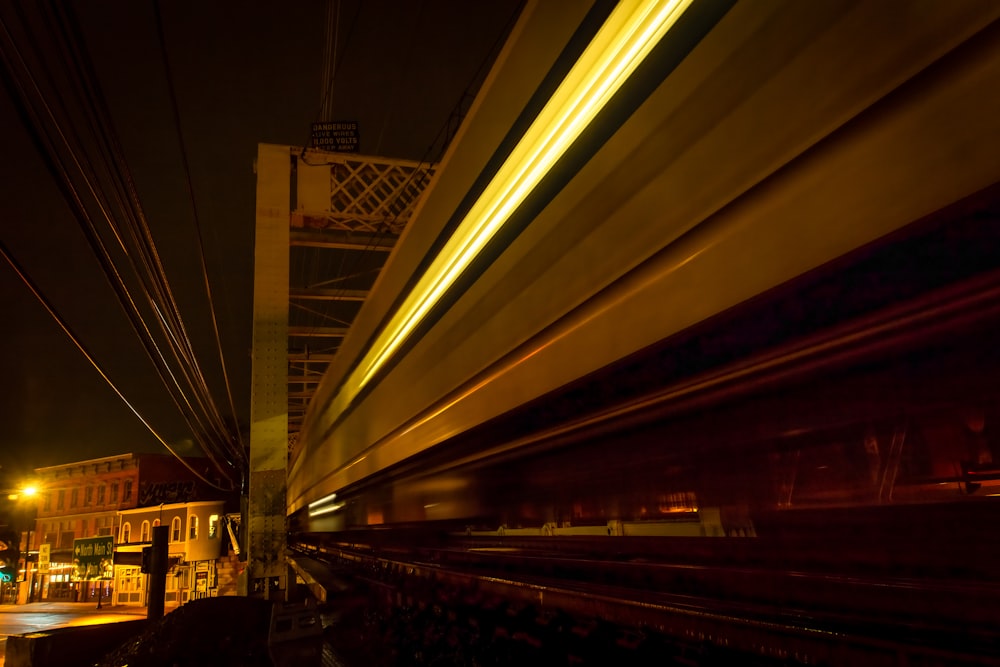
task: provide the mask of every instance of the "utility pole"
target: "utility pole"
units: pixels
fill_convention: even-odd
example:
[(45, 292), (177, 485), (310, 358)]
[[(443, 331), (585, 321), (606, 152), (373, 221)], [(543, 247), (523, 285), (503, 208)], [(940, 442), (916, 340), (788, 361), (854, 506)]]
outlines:
[(147, 612), (147, 620), (154, 621), (161, 619), (164, 615), (166, 580), (169, 559), (168, 552), (169, 526), (161, 526), (152, 527), (152, 544), (149, 561), (149, 592)]

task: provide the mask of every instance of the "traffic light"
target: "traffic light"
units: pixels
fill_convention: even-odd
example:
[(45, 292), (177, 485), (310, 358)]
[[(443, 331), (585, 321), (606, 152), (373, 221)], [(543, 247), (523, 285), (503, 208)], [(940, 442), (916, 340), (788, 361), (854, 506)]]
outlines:
[(152, 559), (152, 547), (148, 546), (142, 548), (141, 559), (140, 572), (147, 574), (152, 571), (151, 563)]
[(15, 581), (17, 577), (19, 558), (19, 552), (16, 535), (14, 533), (0, 535), (0, 581), (5, 582)]

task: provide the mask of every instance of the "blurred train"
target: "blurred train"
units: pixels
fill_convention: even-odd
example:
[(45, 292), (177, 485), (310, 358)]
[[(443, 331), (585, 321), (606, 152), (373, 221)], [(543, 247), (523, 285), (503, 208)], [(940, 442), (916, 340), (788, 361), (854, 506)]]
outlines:
[(792, 530), (818, 534), (925, 530), (982, 531), (1000, 490), (1000, 6), (993, 1), (848, 0), (671, 3), (672, 23), (621, 86), (484, 236), (469, 237), (469, 222), (525, 154), (525, 145), (571, 103), (558, 96), (591, 62), (610, 25), (639, 2), (560, 3), (529, 0), (411, 222), (318, 390), (289, 461), (287, 508), (293, 535), (428, 524), (475, 534), (762, 535)]

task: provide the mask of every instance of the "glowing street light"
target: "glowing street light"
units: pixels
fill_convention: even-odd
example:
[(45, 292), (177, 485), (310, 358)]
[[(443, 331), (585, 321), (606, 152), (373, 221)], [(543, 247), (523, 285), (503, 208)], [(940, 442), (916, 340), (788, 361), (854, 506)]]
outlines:
[(32, 485), (28, 485), (18, 490), (9, 492), (7, 498), (8, 500), (13, 501), (19, 500), (21, 497), (28, 498), (34, 497), (38, 492), (38, 488)]

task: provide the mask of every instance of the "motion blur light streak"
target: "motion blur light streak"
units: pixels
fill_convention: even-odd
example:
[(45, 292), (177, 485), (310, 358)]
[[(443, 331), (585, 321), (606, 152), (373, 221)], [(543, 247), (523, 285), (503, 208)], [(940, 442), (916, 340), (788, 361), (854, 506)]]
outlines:
[(333, 513), (341, 509), (345, 506), (345, 503), (337, 503), (316, 509), (310, 509), (309, 516), (312, 517), (320, 516)]
[(419, 280), (356, 369), (349, 376), (330, 405), (335, 414), (342, 413), (399, 348), (490, 240), (619, 89), (689, 6), (693, 0), (634, 0), (621, 3), (612, 13), (458, 227), (456, 231)]
[(309, 516), (313, 517), (331, 513), (336, 511), (344, 507), (344, 503), (335, 503), (337, 494), (333, 493), (309, 504)]

